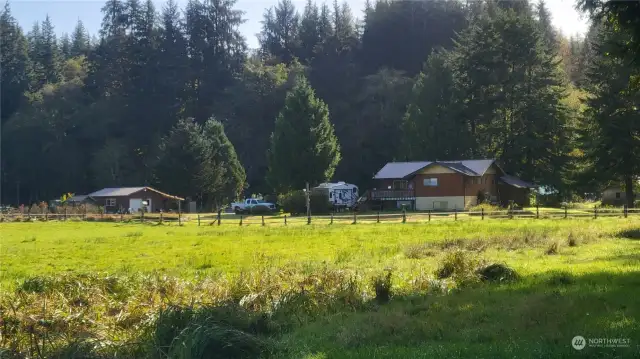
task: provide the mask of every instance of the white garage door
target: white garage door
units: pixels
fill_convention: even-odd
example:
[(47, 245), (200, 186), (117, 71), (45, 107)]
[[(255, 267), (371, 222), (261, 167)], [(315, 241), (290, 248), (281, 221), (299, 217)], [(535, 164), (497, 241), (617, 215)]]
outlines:
[(129, 207), (132, 212), (134, 213), (138, 212), (141, 207), (142, 209), (142, 199), (130, 199), (129, 203)]

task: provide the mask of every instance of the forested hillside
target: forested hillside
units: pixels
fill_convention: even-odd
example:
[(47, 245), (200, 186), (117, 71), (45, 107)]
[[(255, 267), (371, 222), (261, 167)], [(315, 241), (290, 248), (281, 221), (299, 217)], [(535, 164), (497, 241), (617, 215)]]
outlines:
[(483, 158), (497, 157), (506, 171), (558, 191), (563, 198), (593, 192), (612, 182), (631, 185), (640, 173), (640, 124), (637, 113), (638, 66), (633, 54), (622, 50), (627, 40), (623, 30), (597, 19), (584, 38), (565, 37), (552, 27), (550, 14), (543, 2), (515, 1), (369, 1), (363, 14), (353, 14), (346, 4), (309, 2), (300, 10), (287, 0), (265, 10), (258, 51), (250, 51), (238, 29), (244, 14), (234, 9), (234, 0), (190, 0), (183, 9), (171, 0), (157, 10), (151, 0), (108, 0), (104, 6), (100, 34), (88, 34), (80, 20), (73, 34), (56, 37), (53, 19), (47, 18), (27, 30), (19, 27), (6, 4), (0, 18), (2, 81), (2, 202), (15, 204), (49, 200), (67, 192), (86, 193), (103, 187), (153, 185), (167, 192), (200, 199), (216, 206), (242, 194), (283, 192), (300, 186), (304, 181), (345, 180), (366, 188), (373, 174), (388, 161)]

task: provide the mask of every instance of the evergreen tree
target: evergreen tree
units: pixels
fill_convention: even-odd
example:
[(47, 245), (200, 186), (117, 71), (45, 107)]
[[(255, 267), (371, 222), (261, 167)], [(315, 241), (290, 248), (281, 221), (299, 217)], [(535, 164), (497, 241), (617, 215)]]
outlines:
[(558, 36), (557, 32), (553, 27), (551, 20), (551, 15), (548, 9), (544, 0), (540, 0), (536, 6), (538, 21), (539, 28), (542, 33), (543, 38), (542, 40), (544, 44), (550, 49), (557, 50), (558, 44)]
[(68, 60), (71, 56), (71, 44), (69, 36), (66, 32), (61, 36), (60, 43), (60, 48), (59, 50), (63, 60)]
[(281, 193), (296, 189), (304, 188), (306, 181), (312, 186), (331, 179), (341, 158), (339, 145), (329, 118), (329, 111), (323, 101), (316, 98), (314, 91), (303, 76), (299, 76), (296, 80), (295, 86), (287, 95), (284, 106), (276, 120), (274, 132), (271, 137), (271, 145), (268, 155), (269, 162), (268, 181), (275, 190)]
[[(233, 146), (226, 136), (222, 124), (216, 120), (210, 119), (201, 126), (190, 119), (179, 121), (161, 143), (160, 159), (156, 168), (157, 182), (165, 188), (171, 189), (174, 193), (178, 193), (200, 199), (201, 203), (214, 210), (239, 197), (244, 187), (245, 181), (245, 175), (244, 170), (238, 160)], [(185, 174), (184, 176), (175, 176), (176, 171)]]
[(476, 147), (464, 117), (460, 114), (459, 109), (464, 104), (456, 87), (454, 71), (445, 52), (434, 52), (428, 59), (422, 72), (418, 75), (412, 91), (411, 101), (404, 116), (403, 124), (404, 138), (403, 158), (414, 161), (435, 160), (454, 160), (462, 158), (469, 158), (472, 150)]
[(321, 42), (320, 25), (320, 14), (316, 3), (312, 0), (307, 0), (303, 15), (300, 24), (299, 36), (300, 42), (299, 59), (304, 62), (310, 62), (314, 55), (314, 51), (317, 45)]
[(90, 41), (88, 33), (85, 28), (81, 20), (78, 21), (71, 36), (71, 44), (70, 53), (72, 57), (75, 57), (83, 55), (87, 55), (90, 48)]
[(287, 64), (292, 62), (299, 50), (299, 17), (291, 0), (280, 0), (278, 4), (265, 12), (263, 23), (263, 28), (259, 38), (263, 54), (267, 55)]
[(2, 111), (0, 111), (1, 124), (3, 123), (19, 109), (24, 100), (24, 95), (29, 87), (31, 67), (28, 51), (28, 43), (21, 29), (11, 14), (8, 1), (0, 13), (0, 67), (2, 70), (0, 73), (0, 104)]
[(531, 13), (517, 4), (507, 4), (504, 9), (496, 9), (495, 17), (482, 19), (463, 33), (457, 41), (454, 53), (454, 69), (461, 99), (466, 99), (463, 116), (469, 121), (468, 127), (473, 138), (477, 140), (478, 148), (472, 148), (471, 155), (498, 158), (503, 164), (503, 170), (557, 189), (563, 187), (558, 169), (563, 166), (567, 149), (565, 126), (568, 115), (567, 110), (562, 101), (565, 96), (563, 79), (556, 53), (546, 47)]
[(199, 123), (203, 123), (213, 115), (228, 100), (226, 90), (234, 84), (236, 76), (241, 73), (243, 64), (246, 58), (246, 43), (239, 30), (239, 26), (243, 21), (241, 12), (232, 8), (236, 0), (214, 0), (202, 3), (197, 0), (192, 0), (187, 4), (186, 17), (186, 34), (188, 38), (189, 72), (187, 113)]
[(637, 95), (640, 88), (638, 81), (639, 75), (637, 67), (629, 65), (634, 57), (630, 54), (625, 57), (623, 49), (630, 40), (630, 36), (607, 26), (602, 30), (594, 47), (595, 56), (588, 71), (589, 78), (587, 88), (591, 95), (586, 101), (587, 107), (585, 114), (584, 129), (581, 137), (586, 160), (588, 164), (584, 174), (590, 179), (602, 184), (612, 181), (624, 184), (628, 206), (633, 208), (633, 187), (640, 174), (640, 122), (637, 117), (637, 110), (639, 103)]

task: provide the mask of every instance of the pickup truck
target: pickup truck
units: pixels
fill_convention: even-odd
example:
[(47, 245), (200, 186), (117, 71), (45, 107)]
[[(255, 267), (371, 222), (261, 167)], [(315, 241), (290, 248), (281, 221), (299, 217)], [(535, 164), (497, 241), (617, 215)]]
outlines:
[(246, 199), (242, 202), (231, 203), (231, 207), (236, 214), (251, 213), (253, 208), (258, 207), (262, 207), (267, 209), (267, 210), (272, 212), (276, 210), (276, 206), (274, 204), (266, 202), (262, 200), (254, 199)]

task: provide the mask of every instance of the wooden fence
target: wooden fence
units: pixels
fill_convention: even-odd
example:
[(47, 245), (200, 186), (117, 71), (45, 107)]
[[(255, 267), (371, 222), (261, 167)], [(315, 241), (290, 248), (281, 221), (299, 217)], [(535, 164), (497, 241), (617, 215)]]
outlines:
[(528, 219), (555, 219), (615, 217), (624, 218), (640, 216), (640, 209), (616, 208), (599, 208), (595, 207), (591, 210), (562, 208), (557, 209), (541, 208), (535, 208), (528, 210), (472, 211), (451, 211), (445, 212), (439, 211), (382, 213), (360, 213), (301, 216), (273, 215), (242, 215), (215, 213), (211, 214), (143, 213), (133, 215), (121, 214), (51, 213), (23, 213), (1, 214), (0, 220), (8, 222), (17, 221), (91, 221), (170, 224), (182, 225), (186, 224), (202, 226), (206, 225), (265, 226), (281, 225), (340, 224), (395, 223), (426, 223), (434, 221), (460, 221), (501, 219), (505, 220)]

